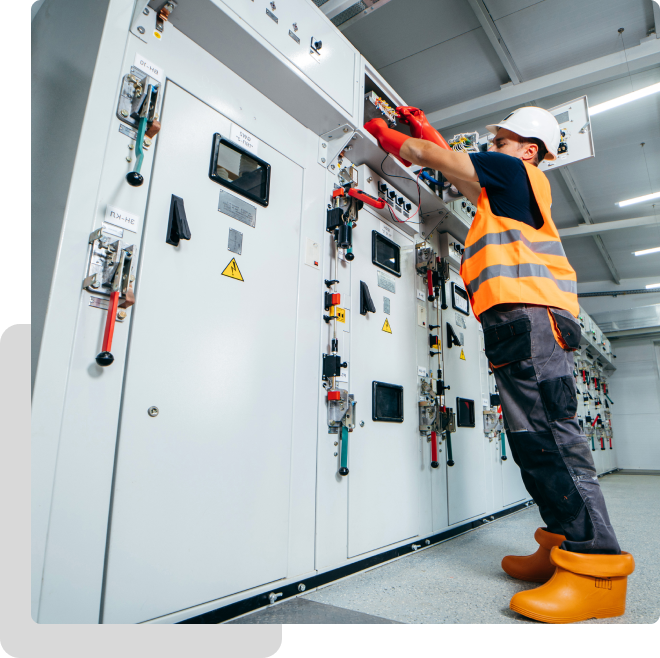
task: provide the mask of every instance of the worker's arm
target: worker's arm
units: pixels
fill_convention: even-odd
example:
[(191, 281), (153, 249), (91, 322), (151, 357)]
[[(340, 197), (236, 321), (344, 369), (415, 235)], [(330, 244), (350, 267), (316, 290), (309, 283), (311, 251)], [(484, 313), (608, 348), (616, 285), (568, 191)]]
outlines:
[(459, 192), (469, 200), (472, 204), (476, 206), (482, 189), (480, 183), (476, 182), (463, 180), (449, 176), (444, 176), (448, 181), (459, 190)]
[(409, 138), (402, 143), (399, 153), (401, 158), (421, 166), (439, 170), (447, 179), (451, 178), (478, 183), (477, 173), (467, 153), (444, 149), (433, 143), (421, 139)]

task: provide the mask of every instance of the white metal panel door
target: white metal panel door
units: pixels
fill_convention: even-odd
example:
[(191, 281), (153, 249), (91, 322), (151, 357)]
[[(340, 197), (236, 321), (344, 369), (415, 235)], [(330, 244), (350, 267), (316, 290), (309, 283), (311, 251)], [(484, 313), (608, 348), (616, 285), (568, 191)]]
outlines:
[[(377, 273), (384, 271), (372, 263), (372, 231), (380, 227), (381, 221), (366, 210), (361, 210), (358, 227), (353, 231), (354, 259), (351, 265), (352, 318), (350, 380), (357, 404), (357, 422), (364, 420), (364, 427), (357, 426), (349, 439), (348, 512), (348, 558), (418, 535), (419, 529), (420, 479), (425, 476), (420, 448), (421, 439), (418, 430), (417, 404), (416, 323), (414, 267), (414, 248), (412, 240), (395, 230), (392, 239), (401, 246), (401, 278), (388, 275), (395, 285), (395, 294), (378, 286)], [(404, 423), (372, 421), (372, 381), (377, 381), (403, 386)], [(377, 312), (360, 315), (360, 280), (368, 286)], [(384, 296), (390, 299), (390, 314), (384, 312)], [(382, 330), (387, 318), (392, 333)]]
[[(230, 135), (230, 121), (171, 82), (167, 86), (145, 227), (123, 401), (108, 552), (103, 622), (140, 622), (282, 578), (287, 574), (287, 560), (293, 383), (302, 184), (302, 169), (262, 141), (257, 155), (271, 164), (270, 205), (257, 208), (255, 229), (217, 211), (221, 186), (208, 179), (213, 134)], [(171, 194), (183, 198), (192, 238), (175, 247), (165, 242)], [(228, 251), (229, 227), (243, 233), (242, 256)], [(221, 275), (234, 256), (244, 281)], [(159, 408), (157, 417), (147, 415), (151, 405)]]
[[(449, 308), (442, 312), (442, 341), (445, 384), (452, 387), (445, 395), (445, 403), (457, 413), (456, 397), (475, 400), (475, 427), (457, 427), (457, 431), (451, 434), (452, 449), (454, 466), (447, 466), (448, 508), (449, 525), (455, 524), (483, 513), (487, 511), (487, 490), (491, 485), (491, 478), (486, 479), (485, 454), (487, 440), (484, 436), (483, 428), (479, 355), (481, 344), (478, 324), (470, 310), (470, 316), (464, 316), (452, 307), (451, 282), (464, 286), (458, 274), (451, 269), (451, 277), (446, 288)], [(451, 324), (457, 334), (464, 336), (464, 345), (449, 347), (447, 340), (447, 321)], [(466, 323), (465, 329), (460, 325), (457, 316)], [(446, 441), (444, 455), (447, 460)]]

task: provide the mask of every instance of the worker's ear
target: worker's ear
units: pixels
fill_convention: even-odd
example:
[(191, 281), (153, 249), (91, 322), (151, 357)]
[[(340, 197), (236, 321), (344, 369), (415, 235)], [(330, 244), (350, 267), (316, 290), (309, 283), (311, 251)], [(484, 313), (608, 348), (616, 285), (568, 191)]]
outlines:
[(524, 146), (523, 155), (522, 157), (523, 161), (529, 162), (532, 164), (538, 164), (537, 158), (538, 150), (538, 145), (530, 142), (526, 142), (522, 145)]

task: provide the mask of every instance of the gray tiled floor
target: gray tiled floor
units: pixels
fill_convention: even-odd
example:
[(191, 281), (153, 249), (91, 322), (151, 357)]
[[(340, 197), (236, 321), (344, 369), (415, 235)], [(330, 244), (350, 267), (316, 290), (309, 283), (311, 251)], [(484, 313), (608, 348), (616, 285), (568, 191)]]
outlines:
[[(533, 507), (431, 548), (308, 594), (304, 599), (404, 623), (537, 623), (509, 611), (508, 604), (512, 594), (531, 586), (509, 577), (501, 571), (500, 562), (504, 554), (525, 554), (537, 549), (532, 535), (541, 522), (537, 508)], [(581, 623), (655, 623), (660, 616), (660, 552), (659, 548), (660, 506), (660, 477), (652, 475), (629, 475), (613, 474), (600, 479), (612, 521), (623, 550), (631, 552), (636, 559), (636, 570), (629, 578), (626, 616)]]

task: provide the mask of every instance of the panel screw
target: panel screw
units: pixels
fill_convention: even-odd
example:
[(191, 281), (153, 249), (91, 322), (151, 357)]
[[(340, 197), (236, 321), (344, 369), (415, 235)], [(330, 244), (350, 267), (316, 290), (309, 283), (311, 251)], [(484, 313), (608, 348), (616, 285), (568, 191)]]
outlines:
[(144, 34), (145, 32), (145, 28), (141, 26), (138, 26), (137, 29), (140, 34)]
[(429, 539), (426, 539), (425, 541), (425, 545), (427, 545), (427, 546), (431, 544), (429, 543), (431, 543)]
[(143, 144), (143, 145), (147, 147), (151, 146), (152, 142), (150, 138), (145, 138)]
[(365, 424), (364, 421), (360, 421), (360, 427), (364, 427)]
[(293, 26), (294, 32), (297, 32), (299, 28), (298, 27), (297, 23), (293, 23)]
[(352, 138), (354, 140), (356, 140), (358, 137), (357, 133), (353, 135)]
[(159, 410), (156, 406), (152, 406), (148, 408), (148, 415), (151, 417), (155, 417), (159, 414)]
[(124, 109), (122, 109), (120, 113), (123, 117), (128, 117), (128, 111)]
[(335, 169), (335, 165), (333, 163), (331, 166), (331, 169), (335, 170), (333, 169)]
[(337, 452), (334, 452), (334, 455), (335, 457), (339, 455), (338, 454)]
[(338, 446), (338, 442), (336, 440), (334, 443), (335, 446)]
[(126, 311), (122, 309), (117, 312), (117, 319), (122, 320), (124, 320), (125, 319), (127, 315)]
[(347, 127), (344, 127), (343, 130), (344, 133), (346, 133), (350, 131), (351, 130)]
[(326, 148), (327, 146), (327, 144), (326, 143), (322, 143), (322, 148)]
[(302, 583), (300, 585), (299, 583), (298, 590), (300, 592), (304, 592), (306, 590), (306, 586)]
[(130, 149), (128, 150), (132, 150), (134, 149), (134, 145), (132, 142), (131, 144), (129, 144), (128, 148)]
[(131, 161), (132, 163), (132, 159), (131, 155), (127, 155), (129, 156), (126, 156), (126, 161), (130, 163)]
[(135, 275), (130, 275), (130, 282), (134, 282), (135, 280)]
[(370, 183), (371, 183), (373, 179), (371, 176), (367, 178), (367, 182)]
[(146, 16), (150, 15), (149, 14), (149, 10), (147, 6), (143, 11), (143, 14)]

